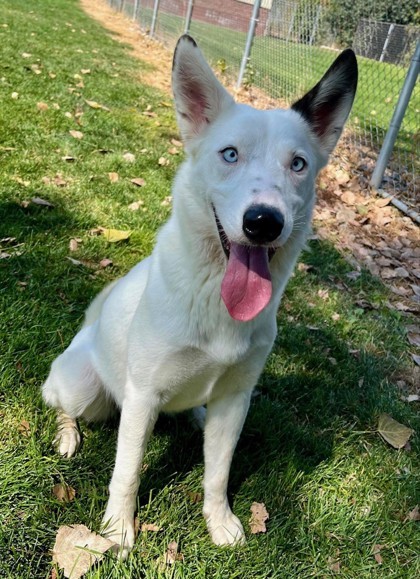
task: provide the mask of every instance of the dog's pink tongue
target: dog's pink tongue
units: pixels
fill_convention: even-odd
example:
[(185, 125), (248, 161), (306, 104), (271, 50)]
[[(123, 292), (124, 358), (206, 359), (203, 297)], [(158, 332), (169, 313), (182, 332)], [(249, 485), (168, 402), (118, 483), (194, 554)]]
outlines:
[(271, 278), (268, 266), (268, 253), (267, 248), (257, 247), (249, 247), (231, 242), (229, 259), (221, 287), (221, 296), (232, 318), (239, 321), (249, 321), (256, 317), (267, 305), (270, 301), (272, 290)]

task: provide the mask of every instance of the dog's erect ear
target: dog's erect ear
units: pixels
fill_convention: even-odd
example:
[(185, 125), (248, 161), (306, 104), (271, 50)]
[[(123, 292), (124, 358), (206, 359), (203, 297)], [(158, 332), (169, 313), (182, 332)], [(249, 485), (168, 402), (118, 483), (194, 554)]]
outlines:
[(357, 87), (358, 71), (356, 58), (354, 52), (350, 49), (346, 49), (337, 58), (317, 85), (298, 101), (292, 105), (292, 109), (301, 114), (318, 137), (325, 153), (330, 154), (334, 148), (340, 136), (346, 120), (350, 112)]
[(183, 35), (178, 41), (173, 58), (172, 83), (178, 122), (181, 133), (186, 142), (198, 135), (207, 125), (215, 120), (221, 111), (234, 104), (234, 100), (218, 81), (194, 40), (189, 35)]

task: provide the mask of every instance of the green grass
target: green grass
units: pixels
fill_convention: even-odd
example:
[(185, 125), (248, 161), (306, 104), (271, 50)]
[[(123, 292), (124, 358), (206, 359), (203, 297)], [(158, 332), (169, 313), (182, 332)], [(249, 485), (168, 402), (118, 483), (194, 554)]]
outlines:
[[(50, 364), (72, 338), (92, 297), (110, 280), (122, 274), (151, 251), (157, 229), (170, 211), (165, 203), (179, 159), (167, 154), (171, 138), (178, 136), (172, 111), (167, 105), (167, 97), (140, 83), (147, 65), (132, 60), (128, 48), (115, 41), (80, 11), (76, 0), (5, 0), (0, 6), (1, 73), (0, 214), (1, 250), (11, 256), (0, 260), (0, 577), (29, 579), (49, 577), (55, 535), (60, 525), (81, 522), (98, 531), (116, 450), (116, 424), (82, 425), (84, 442), (81, 454), (66, 462), (53, 453), (54, 413), (43, 405), (39, 391)], [(161, 417), (150, 444), (138, 497), (140, 520), (161, 525), (161, 533), (141, 535), (129, 560), (120, 564), (110, 557), (87, 577), (115, 578), (134, 577), (299, 578), (332, 576), (331, 558), (339, 556), (342, 577), (418, 577), (419, 536), (415, 523), (404, 519), (419, 501), (418, 435), (413, 436), (411, 451), (395, 451), (384, 443), (375, 431), (378, 414), (384, 411), (418, 431), (419, 424), (415, 409), (400, 400), (395, 380), (410, 372), (403, 317), (385, 306), (390, 296), (380, 282), (365, 273), (355, 282), (345, 278), (350, 266), (331, 245), (314, 241), (302, 260), (313, 268), (295, 273), (279, 314), (279, 337), (263, 374), (234, 459), (229, 492), (236, 512), (246, 525), (252, 501), (264, 502), (270, 514), (267, 535), (248, 536), (247, 545), (236, 549), (218, 549), (211, 544), (194, 493), (201, 493), (202, 462), (201, 435), (191, 430), (186, 416)], [(185, 560), (166, 572), (159, 571), (156, 561), (171, 540), (178, 540)], [(110, 244), (88, 232), (98, 226), (134, 230), (128, 243)], [(63, 480), (77, 491), (72, 503), (59, 503), (52, 493), (53, 485)], [(364, 295), (378, 308), (365, 312), (355, 302)], [(51, 209), (23, 202), (38, 196), (54, 204)], [(59, 173), (67, 184), (60, 187), (44, 182)], [(129, 211), (128, 204), (143, 198), (145, 211)], [(382, 566), (375, 561), (371, 548), (381, 543)], [(140, 190), (129, 182), (132, 177), (143, 177), (147, 184)], [(69, 252), (70, 238), (81, 238), (78, 251)], [(86, 98), (108, 107), (109, 111), (88, 107)], [(137, 156), (133, 165), (122, 159), (127, 150)], [(111, 269), (98, 267), (104, 257), (114, 260)], [(119, 172), (119, 182), (110, 183), (108, 172)], [(70, 136), (69, 130), (83, 131), (81, 141)], [(169, 166), (158, 166), (160, 156), (171, 158)], [(75, 73), (83, 78), (84, 88), (76, 87)], [(157, 118), (141, 114), (149, 105)], [(329, 290), (329, 300), (318, 296), (318, 290)], [(38, 102), (48, 103), (48, 110), (38, 111)], [(75, 265), (67, 259), (70, 255), (86, 265)], [(22, 421), (27, 421), (30, 432), (22, 432)], [(74, 163), (61, 160), (66, 155), (75, 157)], [(83, 112), (78, 125), (74, 113)]]

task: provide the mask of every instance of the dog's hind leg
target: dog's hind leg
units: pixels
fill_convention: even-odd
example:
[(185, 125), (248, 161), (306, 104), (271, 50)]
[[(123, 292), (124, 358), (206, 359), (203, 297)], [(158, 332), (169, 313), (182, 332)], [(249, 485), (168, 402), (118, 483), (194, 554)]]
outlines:
[(55, 441), (56, 448), (61, 455), (69, 457), (75, 453), (80, 444), (81, 438), (76, 419), (82, 417), (89, 421), (106, 419), (116, 407), (107, 395), (92, 363), (92, 351), (90, 337), (91, 328), (85, 328), (80, 331), (66, 351), (53, 362), (49, 375), (43, 387), (43, 399), (51, 406), (58, 410), (58, 429)]

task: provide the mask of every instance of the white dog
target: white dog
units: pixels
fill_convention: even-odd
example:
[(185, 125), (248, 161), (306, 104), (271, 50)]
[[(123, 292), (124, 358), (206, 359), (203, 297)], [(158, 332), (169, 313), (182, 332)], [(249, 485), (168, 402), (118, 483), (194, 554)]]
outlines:
[(58, 409), (57, 447), (61, 455), (71, 457), (81, 441), (76, 419), (104, 420), (117, 406), (121, 411), (115, 467), (109, 489), (110, 495), (104, 518), (105, 533), (118, 544), (124, 558), (134, 543), (134, 517), (141, 465), (149, 437), (160, 412), (177, 412), (206, 405), (204, 447), (205, 466), (203, 511), (212, 540), (220, 546), (244, 541), (243, 527), (230, 508), (227, 497), (228, 476), (232, 457), (249, 408), (250, 398), (276, 337), (276, 314), (285, 287), (309, 231), (314, 199), (314, 180), (336, 144), (352, 106), (357, 83), (357, 62), (351, 49), (343, 52), (316, 86), (288, 110), (259, 111), (245, 105), (237, 105), (215, 77), (192, 37), (182, 36), (174, 54), (173, 85), (178, 123), (188, 157), (177, 174), (173, 190), (173, 209), (171, 217), (161, 229), (152, 255), (133, 268), (127, 275), (104, 289), (87, 311), (84, 325), (65, 352), (55, 360), (42, 392), (46, 403)]

